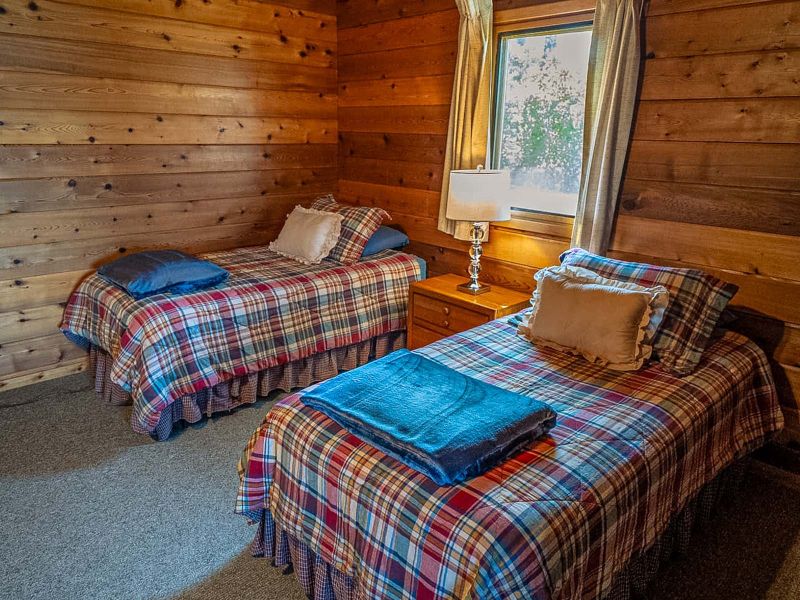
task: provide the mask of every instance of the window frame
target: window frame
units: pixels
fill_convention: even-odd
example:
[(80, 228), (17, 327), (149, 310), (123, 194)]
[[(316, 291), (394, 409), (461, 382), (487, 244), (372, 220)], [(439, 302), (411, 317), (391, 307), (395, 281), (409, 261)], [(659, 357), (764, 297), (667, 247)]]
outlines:
[[(544, 4), (498, 12), (495, 16), (495, 25), (493, 35), (493, 47), (494, 67), (491, 106), (490, 142), (489, 146), (490, 158), (487, 162), (496, 169), (499, 162), (499, 121), (502, 110), (499, 104), (501, 86), (503, 82), (504, 65), (501, 61), (501, 40), (521, 36), (535, 32), (544, 34), (579, 29), (592, 28), (595, 4), (593, 0), (574, 0), (565, 14), (551, 14), (555, 7)], [(575, 218), (571, 216), (532, 211), (512, 210), (510, 221), (494, 224), (498, 227), (529, 232), (559, 239), (571, 239)]]

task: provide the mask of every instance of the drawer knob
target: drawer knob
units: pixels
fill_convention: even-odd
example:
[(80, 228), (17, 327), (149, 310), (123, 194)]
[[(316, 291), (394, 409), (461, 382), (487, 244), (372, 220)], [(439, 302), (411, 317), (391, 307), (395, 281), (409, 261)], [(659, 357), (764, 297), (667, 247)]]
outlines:
[(449, 315), (450, 313), (450, 307), (446, 306), (445, 305), (442, 309), (442, 310), (445, 315)]
[(442, 324), (442, 325), (444, 328), (448, 328), (449, 326), (449, 322), (448, 320), (444, 320)]

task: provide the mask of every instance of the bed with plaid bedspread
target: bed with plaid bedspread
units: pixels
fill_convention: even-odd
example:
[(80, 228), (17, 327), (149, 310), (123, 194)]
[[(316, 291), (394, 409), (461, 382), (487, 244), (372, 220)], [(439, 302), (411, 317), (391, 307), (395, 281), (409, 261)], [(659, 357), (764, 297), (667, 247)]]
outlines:
[(83, 281), (71, 296), (66, 306), (61, 328), (74, 342), (99, 346), (114, 357), (111, 380), (130, 393), (133, 399), (132, 426), (139, 433), (153, 433), (163, 409), (176, 400), (224, 381), (406, 328), (408, 285), (421, 277), (421, 265), (417, 257), (389, 249), (348, 267), (324, 262), (318, 265), (304, 265), (270, 251), (266, 246), (234, 249), (201, 255), (231, 272), (228, 281), (215, 288), (183, 295), (161, 294), (137, 301), (95, 274)]
[(762, 351), (744, 336), (730, 332), (712, 342), (695, 374), (679, 379), (654, 365), (638, 372), (611, 371), (555, 350), (535, 347), (514, 333), (516, 328), (503, 319), (435, 343), (416, 351), (470, 376), (549, 403), (559, 415), (555, 428), (525, 451), (483, 475), (458, 485), (443, 487), (366, 444), (302, 402), (300, 393), (281, 400), (250, 439), (239, 466), (240, 482), (236, 511), (254, 521), (264, 518), (311, 550), (320, 560), (352, 578), (354, 598), (399, 598), (596, 599), (610, 591), (615, 574), (663, 533), (673, 515), (724, 468), (757, 447), (783, 426), (768, 362)]

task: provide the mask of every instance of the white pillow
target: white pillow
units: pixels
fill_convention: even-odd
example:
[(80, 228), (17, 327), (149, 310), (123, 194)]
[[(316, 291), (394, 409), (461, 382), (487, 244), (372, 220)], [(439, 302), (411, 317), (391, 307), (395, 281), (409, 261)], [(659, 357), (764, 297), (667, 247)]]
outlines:
[(341, 232), (342, 215), (330, 212), (304, 208), (298, 205), (288, 216), (284, 225), (277, 239), (269, 244), (269, 249), (279, 254), (296, 260), (304, 264), (318, 264), (327, 256), (337, 243)]
[(534, 308), (528, 320), (520, 326), (520, 333), (536, 344), (583, 356), (591, 362), (607, 366), (610, 370), (638, 370), (652, 354), (653, 342), (669, 301), (669, 292), (662, 286), (647, 288), (636, 284), (607, 279), (587, 269), (573, 266), (560, 266), (540, 270), (536, 274), (537, 286), (533, 299)]

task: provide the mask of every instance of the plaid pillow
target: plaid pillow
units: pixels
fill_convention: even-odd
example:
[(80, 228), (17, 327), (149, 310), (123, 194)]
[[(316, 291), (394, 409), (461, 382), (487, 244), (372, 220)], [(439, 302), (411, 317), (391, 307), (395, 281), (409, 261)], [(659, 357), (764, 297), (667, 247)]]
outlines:
[(345, 206), (338, 203), (331, 194), (319, 198), (312, 204), (312, 209), (338, 213), (343, 216), (341, 227), (341, 233), (337, 243), (328, 255), (326, 259), (345, 265), (353, 264), (359, 260), (370, 238), (380, 226), (384, 219), (391, 219), (387, 212), (380, 208)]
[(621, 261), (595, 255), (576, 247), (563, 253), (560, 258), (562, 264), (580, 266), (612, 279), (632, 282), (648, 287), (659, 285), (666, 287), (670, 295), (670, 302), (654, 343), (654, 353), (665, 369), (681, 376), (689, 374), (696, 368), (724, 309), (739, 287), (720, 280), (699, 270), (656, 266), (648, 264)]

